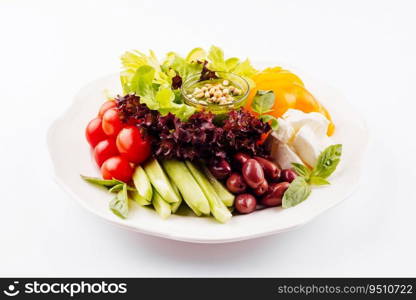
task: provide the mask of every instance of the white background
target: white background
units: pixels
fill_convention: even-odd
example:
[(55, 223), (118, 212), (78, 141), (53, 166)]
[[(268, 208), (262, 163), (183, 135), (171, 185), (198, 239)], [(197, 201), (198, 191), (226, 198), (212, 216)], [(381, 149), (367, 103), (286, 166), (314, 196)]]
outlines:
[[(0, 276), (416, 276), (416, 187), (415, 85), (416, 71), (416, 22), (414, 1), (169, 1), (8, 1), (0, 0), (0, 181), (1, 185), (0, 228)], [(81, 86), (96, 78), (119, 70), (119, 56), (127, 49), (154, 50), (161, 55), (172, 50), (184, 53), (195, 46), (208, 47), (212, 44), (220, 46), (230, 55), (263, 60), (273, 60), (293, 65), (341, 90), (366, 118), (372, 136), (361, 186), (355, 194), (341, 204), (300, 229), (274, 236), (243, 242), (221, 245), (198, 245), (160, 239), (118, 229), (85, 211), (54, 182), (46, 145), (46, 129), (70, 104), (73, 96)]]

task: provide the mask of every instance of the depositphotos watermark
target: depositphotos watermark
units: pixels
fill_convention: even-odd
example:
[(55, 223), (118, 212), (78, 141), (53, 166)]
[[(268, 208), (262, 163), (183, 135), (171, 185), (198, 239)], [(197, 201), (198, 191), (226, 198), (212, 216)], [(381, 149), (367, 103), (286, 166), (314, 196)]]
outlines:
[(23, 284), (19, 284), (19, 281), (15, 281), (7, 286), (7, 289), (3, 289), (3, 293), (11, 298), (20, 294), (20, 293), (29, 294), (65, 294), (71, 297), (78, 294), (123, 294), (127, 293), (127, 283), (108, 283), (104, 281), (92, 283), (83, 281), (67, 283), (63, 282), (40, 282), (36, 280), (30, 282), (26, 282)]

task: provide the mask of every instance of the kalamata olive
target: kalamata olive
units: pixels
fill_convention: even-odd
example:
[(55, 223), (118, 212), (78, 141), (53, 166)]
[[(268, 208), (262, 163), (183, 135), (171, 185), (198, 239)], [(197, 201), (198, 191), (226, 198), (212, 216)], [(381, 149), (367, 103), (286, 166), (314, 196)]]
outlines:
[(256, 189), (255, 188), (253, 192), (257, 195), (259, 196), (265, 194), (268, 190), (269, 186), (267, 181), (265, 179), (262, 184), (260, 184)]
[(264, 172), (267, 178), (271, 180), (274, 180), (280, 177), (281, 173), (281, 171), (276, 165), (276, 164), (268, 160), (261, 157), (255, 156), (254, 159), (256, 159), (259, 163), (263, 169)]
[(242, 174), (245, 181), (251, 188), (255, 189), (260, 185), (262, 184), (265, 179), (263, 170), (260, 164), (254, 159), (250, 159), (246, 161), (246, 162), (243, 166), (242, 170)]
[(241, 174), (237, 173), (232, 173), (228, 179), (227, 178), (226, 185), (228, 190), (233, 193), (241, 193), (245, 191), (247, 187), (247, 186)]
[(244, 165), (246, 161), (250, 159), (250, 156), (246, 154), (239, 152), (240, 153), (236, 153), (233, 157), (233, 162), (236, 169), (241, 170), (242, 166)]
[(256, 205), (257, 203), (255, 198), (253, 195), (245, 193), (246, 194), (241, 194), (237, 196), (235, 200), (235, 204), (234, 204), (237, 211), (243, 214), (251, 213), (252, 212), (256, 209)]
[(287, 182), (291, 183), (297, 176), (297, 175), (293, 170), (289, 169), (285, 169), (281, 171), (281, 173), (280, 177), (281, 181), (286, 182)]
[(271, 184), (267, 193), (261, 200), (261, 204), (268, 206), (278, 206), (282, 204), (282, 199), (285, 192), (289, 186), (289, 182), (283, 182), (279, 183)]
[(229, 163), (224, 159), (222, 159), (218, 161), (213, 163), (214, 164), (210, 165), (210, 170), (213, 175), (218, 179), (224, 179), (230, 175), (231, 173), (231, 167)]

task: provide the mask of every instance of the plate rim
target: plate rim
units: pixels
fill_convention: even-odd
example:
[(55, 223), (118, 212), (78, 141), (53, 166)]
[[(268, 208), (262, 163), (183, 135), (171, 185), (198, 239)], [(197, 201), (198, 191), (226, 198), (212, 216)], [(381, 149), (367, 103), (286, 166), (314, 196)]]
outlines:
[[(353, 188), (340, 199), (327, 206), (317, 213), (308, 215), (300, 220), (294, 225), (289, 226), (285, 228), (274, 228), (266, 229), (260, 232), (248, 234), (250, 235), (238, 234), (231, 238), (227, 237), (223, 237), (215, 238), (202, 236), (198, 239), (181, 234), (169, 233), (149, 230), (145, 228), (141, 228), (120, 222), (109, 218), (98, 210), (94, 210), (92, 206), (88, 206), (71, 188), (58, 174), (54, 156), (52, 143), (53, 137), (61, 124), (64, 120), (67, 113), (73, 108), (82, 92), (92, 85), (95, 82), (99, 82), (114, 76), (119, 73), (112, 73), (91, 81), (81, 87), (72, 99), (70, 103), (56, 119), (52, 121), (47, 131), (47, 138), (46, 142), (50, 159), (52, 163), (54, 181), (69, 195), (80, 203), (82, 207), (94, 215), (100, 217), (108, 222), (124, 229), (149, 235), (169, 239), (191, 243), (214, 244), (229, 243), (258, 238), (296, 229), (306, 224), (349, 198), (359, 189), (364, 168), (363, 163), (368, 153), (368, 146), (371, 139), (371, 135), (366, 121), (361, 112), (351, 103), (344, 97), (343, 101), (347, 102), (351, 109), (357, 114), (357, 118), (365, 130), (365, 138), (361, 157), (360, 155), (359, 164), (360, 168), (357, 181)], [(337, 91), (339, 90), (331, 86), (324, 84), (327, 87)]]

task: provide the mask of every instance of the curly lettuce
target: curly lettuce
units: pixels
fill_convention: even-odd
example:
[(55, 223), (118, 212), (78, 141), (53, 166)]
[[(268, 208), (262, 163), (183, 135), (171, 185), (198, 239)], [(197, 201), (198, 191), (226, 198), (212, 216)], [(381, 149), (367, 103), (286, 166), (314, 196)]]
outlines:
[(223, 51), (219, 47), (211, 46), (210, 50), (207, 57), (209, 62), (207, 67), (211, 70), (218, 71), (231, 72), (246, 78), (246, 79), (254, 75), (258, 72), (251, 64), (249, 60), (247, 59), (241, 62), (239, 58), (233, 57), (229, 58), (225, 60)]
[(155, 83), (157, 71), (149, 65), (141, 65), (136, 71), (128, 83), (128, 87), (124, 87), (128, 90), (128, 93), (133, 93), (140, 97), (140, 102), (146, 104), (149, 109), (153, 110), (157, 110), (163, 115), (170, 113), (172, 113), (182, 120), (188, 119), (195, 111), (194, 107), (182, 103), (178, 103), (174, 92), (170, 87)]
[(127, 51), (121, 56), (122, 70), (120, 75), (120, 79), (124, 94), (133, 93), (141, 97), (141, 102), (146, 104), (150, 109), (157, 110), (163, 114), (172, 113), (182, 120), (186, 120), (191, 115), (195, 112), (195, 108), (184, 103), (179, 91), (181, 84), (191, 75), (202, 72), (203, 68), (212, 71), (220, 71), (231, 72), (246, 78), (252, 87), (253, 83), (250, 77), (258, 72), (251, 64), (249, 60), (240, 61), (239, 58), (233, 57), (225, 59), (223, 51), (216, 46), (212, 46), (208, 52), (201, 48), (193, 48), (184, 58), (173, 51), (168, 53), (161, 64), (153, 51), (149, 51), (149, 56), (137, 50)]

